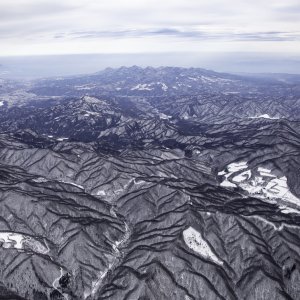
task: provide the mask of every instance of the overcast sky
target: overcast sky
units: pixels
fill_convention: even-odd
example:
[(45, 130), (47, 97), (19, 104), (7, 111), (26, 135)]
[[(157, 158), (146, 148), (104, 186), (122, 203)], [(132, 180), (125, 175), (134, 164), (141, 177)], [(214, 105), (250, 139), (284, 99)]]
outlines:
[(0, 0), (0, 30), (1, 42), (0, 55), (20, 55), (86, 53), (118, 53), (199, 52), (267, 52), (287, 54), (300, 52), (300, 0), (104, 0)]

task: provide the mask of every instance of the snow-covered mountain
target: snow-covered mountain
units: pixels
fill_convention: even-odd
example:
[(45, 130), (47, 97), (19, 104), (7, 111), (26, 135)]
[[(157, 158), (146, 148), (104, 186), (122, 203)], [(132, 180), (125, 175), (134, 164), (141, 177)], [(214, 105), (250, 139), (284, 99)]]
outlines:
[(300, 183), (299, 179), (300, 161), (300, 103), (299, 84), (289, 76), (285, 82), (273, 76), (243, 76), (218, 73), (201, 69), (124, 67), (117, 69), (108, 69), (92, 75), (14, 83), (3, 81), (1, 87), (0, 130), (0, 299), (154, 299), (250, 299), (297, 299), (300, 292)]

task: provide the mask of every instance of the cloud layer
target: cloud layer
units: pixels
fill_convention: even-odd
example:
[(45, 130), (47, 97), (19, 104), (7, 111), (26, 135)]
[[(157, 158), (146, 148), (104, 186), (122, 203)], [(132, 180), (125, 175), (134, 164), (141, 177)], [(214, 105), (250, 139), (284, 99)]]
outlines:
[(296, 52), (300, 47), (300, 2), (296, 0), (254, 0), (250, 1), (240, 0), (166, 0), (162, 1), (154, 0), (112, 0), (108, 1), (86, 0), (13, 0), (11, 1), (0, 1), (0, 32), (1, 44), (0, 55), (54, 54), (67, 53), (117, 53), (148, 52), (191, 51), (271, 51), (283, 53)]

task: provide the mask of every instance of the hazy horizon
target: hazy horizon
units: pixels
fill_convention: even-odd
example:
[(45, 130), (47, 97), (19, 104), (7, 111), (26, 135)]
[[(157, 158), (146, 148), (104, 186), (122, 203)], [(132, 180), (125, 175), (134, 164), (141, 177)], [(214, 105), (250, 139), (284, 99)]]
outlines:
[(277, 73), (300, 74), (300, 60), (297, 56), (293, 57), (288, 57), (271, 54), (255, 53), (224, 53), (220, 54), (204, 53), (142, 53), (138, 54), (98, 54), (60, 55), (22, 56), (0, 57), (0, 77), (4, 78), (21, 79), (29, 79), (58, 76), (68, 76), (98, 72), (108, 67), (115, 68), (123, 66), (130, 66), (137, 65), (143, 67), (151, 66), (154, 67), (164, 66), (204, 68), (219, 72), (236, 73)]

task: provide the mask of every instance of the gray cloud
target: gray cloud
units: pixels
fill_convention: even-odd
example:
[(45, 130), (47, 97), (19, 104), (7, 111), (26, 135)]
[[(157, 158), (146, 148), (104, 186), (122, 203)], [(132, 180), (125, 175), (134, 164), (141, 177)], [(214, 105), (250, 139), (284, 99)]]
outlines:
[(110, 31), (82, 31), (67, 33), (62, 33), (54, 36), (54, 38), (62, 39), (66, 38), (81, 39), (113, 38), (129, 38), (133, 37), (137, 38), (161, 36), (182, 38), (198, 40), (216, 40), (223, 39), (221, 40), (244, 41), (300, 41), (300, 32), (289, 32), (271, 31), (261, 32), (241, 33), (227, 32), (215, 33), (211, 33), (203, 31), (195, 30), (180, 30), (172, 28), (161, 28), (159, 29), (128, 30)]

